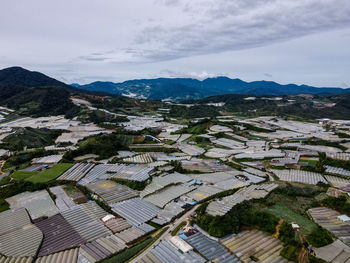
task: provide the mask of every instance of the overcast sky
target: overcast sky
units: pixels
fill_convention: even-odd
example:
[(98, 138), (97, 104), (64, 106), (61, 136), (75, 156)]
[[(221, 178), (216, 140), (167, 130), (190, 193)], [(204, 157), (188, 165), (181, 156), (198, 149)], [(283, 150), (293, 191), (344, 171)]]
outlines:
[(83, 84), (98, 80), (121, 81), (137, 78), (170, 77), (189, 77), (202, 78), (223, 75), (250, 81), (266, 79), (279, 82), (327, 86), (350, 87), (350, 0), (344, 0), (95, 0), (0, 0), (0, 67), (19, 66), (42, 72), (67, 83), (77, 82)]

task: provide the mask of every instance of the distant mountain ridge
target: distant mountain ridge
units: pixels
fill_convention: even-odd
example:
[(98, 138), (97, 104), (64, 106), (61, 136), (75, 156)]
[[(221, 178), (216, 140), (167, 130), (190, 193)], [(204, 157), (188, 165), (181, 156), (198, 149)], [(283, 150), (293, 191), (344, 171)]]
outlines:
[(91, 91), (100, 91), (140, 98), (144, 98), (162, 100), (166, 99), (173, 100), (196, 99), (214, 95), (233, 94), (255, 95), (259, 96), (264, 95), (291, 95), (304, 93), (321, 95), (340, 94), (349, 93), (350, 89), (333, 88), (331, 87), (321, 88), (305, 85), (288, 84), (284, 85), (270, 81), (262, 81), (246, 82), (239, 79), (231, 79), (227, 77), (217, 77), (215, 78), (208, 78), (201, 81), (196, 79), (186, 78), (167, 78), (147, 79), (129, 80), (121, 83), (105, 82), (99, 81), (84, 85), (79, 86), (79, 88)]
[(329, 95), (350, 93), (350, 89), (332, 88), (319, 88), (306, 85), (297, 85), (293, 84), (283, 85), (270, 81), (262, 81), (246, 82), (239, 79), (233, 79), (226, 77), (221, 77), (209, 78), (202, 80), (187, 78), (166, 78), (129, 80), (121, 83), (107, 82), (99, 81), (84, 85), (75, 84), (69, 85), (38, 72), (30, 71), (20, 67), (10, 67), (0, 71), (0, 92), (2, 89), (2, 95), (13, 93), (17, 93), (25, 88), (53, 87), (62, 88), (70, 92), (77, 93), (90, 93), (101, 95), (116, 94), (134, 98), (180, 101), (184, 100), (206, 98), (204, 97), (227, 94), (237, 94), (262, 96), (263, 95), (275, 95), (273, 96), (302, 94)]

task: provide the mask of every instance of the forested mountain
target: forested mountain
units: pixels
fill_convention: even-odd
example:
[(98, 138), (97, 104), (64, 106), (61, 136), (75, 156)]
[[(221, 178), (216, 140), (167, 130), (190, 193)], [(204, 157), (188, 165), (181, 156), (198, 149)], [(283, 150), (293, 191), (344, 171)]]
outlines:
[(146, 98), (162, 100), (165, 99), (175, 100), (196, 99), (214, 95), (231, 94), (274, 95), (288, 95), (305, 93), (306, 94), (320, 94), (324, 95), (335, 94), (341, 94), (350, 92), (350, 89), (332, 88), (320, 88), (304, 85), (299, 86), (294, 84), (282, 85), (275, 82), (267, 81), (262, 81), (246, 82), (239, 79), (232, 79), (225, 77), (218, 77), (214, 78), (208, 78), (202, 81), (196, 79), (184, 78), (167, 78), (149, 79), (131, 80), (120, 83), (104, 82), (100, 81), (85, 85), (79, 86), (79, 88), (94, 91), (98, 91), (109, 92), (115, 94), (121, 94), (141, 98)]
[(50, 115), (65, 114), (75, 107), (69, 98), (71, 92), (78, 90), (62, 82), (56, 80), (38, 72), (34, 72), (18, 67), (12, 67), (6, 69), (0, 70), (0, 104), (8, 107), (17, 110), (19, 114), (24, 114), (40, 116)]
[(13, 85), (27, 87), (39, 87), (50, 86), (63, 87), (69, 89), (72, 87), (68, 85), (53, 78), (47, 76), (39, 72), (31, 71), (25, 69), (20, 67), (11, 67), (0, 70), (0, 86)]

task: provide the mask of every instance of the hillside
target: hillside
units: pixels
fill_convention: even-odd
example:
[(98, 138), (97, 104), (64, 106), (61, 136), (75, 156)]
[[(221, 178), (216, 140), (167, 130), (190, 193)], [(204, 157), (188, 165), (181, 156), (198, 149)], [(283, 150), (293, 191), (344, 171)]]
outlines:
[(61, 87), (69, 89), (72, 87), (68, 85), (53, 78), (47, 76), (39, 72), (31, 71), (25, 69), (20, 67), (11, 67), (0, 70), (0, 86), (13, 85), (27, 87), (37, 87), (52, 86)]
[(327, 96), (309, 95), (311, 96), (295, 95), (285, 95), (279, 98), (272, 96), (267, 97), (259, 96), (250, 98), (246, 95), (236, 94), (231, 94), (212, 96), (197, 100), (191, 100), (183, 101), (183, 103), (192, 104), (202, 104), (223, 102), (226, 104), (222, 107), (217, 107), (222, 111), (234, 112), (239, 114), (253, 116), (266, 115), (289, 116), (295, 116), (303, 118), (320, 118), (343, 119), (350, 119), (350, 93), (345, 94), (340, 94)]
[(17, 114), (24, 115), (44, 116), (61, 114), (65, 114), (75, 109), (76, 108), (69, 98), (71, 93), (89, 93), (89, 92), (78, 89), (38, 72), (31, 71), (18, 67), (5, 68), (7, 69), (0, 70), (0, 105), (6, 106), (17, 111)]
[(60, 87), (65, 89), (71, 92), (78, 93), (84, 93), (100, 95), (108, 95), (105, 93), (91, 92), (84, 90), (78, 88), (67, 84), (57, 80), (42, 73), (34, 71), (30, 71), (21, 67), (11, 67), (0, 70), (0, 85), (1, 89), (11, 86), (14, 87), (14, 86), (27, 88), (50, 87)]
[(24, 147), (33, 148), (37, 148), (41, 147), (55, 144), (55, 140), (62, 132), (58, 130), (42, 129), (36, 129), (27, 127), (25, 128), (17, 128), (15, 133), (11, 134), (3, 139), (1, 145), (0, 143), (1, 148), (6, 149), (13, 151), (18, 151), (23, 150)]
[[(72, 110), (76, 107), (69, 99), (70, 95), (69, 91), (59, 87), (50, 87), (28, 88), (19, 87), (15, 86), (17, 92), (11, 93), (11, 96), (5, 98), (5, 96), (0, 96), (0, 104), (16, 110), (18, 114), (23, 115), (45, 116), (65, 114)], [(0, 94), (2, 90), (8, 91), (7, 87), (3, 89), (0, 85)]]
[(304, 85), (299, 86), (294, 84), (282, 85), (275, 82), (267, 81), (262, 81), (246, 82), (239, 79), (232, 79), (225, 77), (217, 77), (215, 78), (208, 78), (202, 81), (196, 79), (184, 78), (167, 78), (149, 79), (131, 80), (120, 83), (104, 82), (100, 81), (85, 85), (79, 86), (79, 88), (91, 91), (96, 91), (109, 92), (115, 94), (120, 94), (133, 97), (154, 99), (161, 100), (168, 99), (173, 100), (196, 99), (214, 95), (229, 94), (243, 94), (266, 95), (289, 95), (305, 93), (310, 94), (317, 94), (324, 95), (350, 93), (350, 89), (332, 88), (320, 88)]

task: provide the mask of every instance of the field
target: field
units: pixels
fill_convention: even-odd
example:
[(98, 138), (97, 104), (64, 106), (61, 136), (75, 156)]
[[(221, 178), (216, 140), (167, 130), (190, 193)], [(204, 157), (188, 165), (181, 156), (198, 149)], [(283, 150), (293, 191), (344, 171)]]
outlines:
[(301, 228), (303, 234), (310, 234), (313, 230), (317, 228), (317, 225), (313, 222), (307, 218), (294, 212), (282, 203), (278, 203), (266, 209), (266, 210), (271, 213), (281, 218), (290, 223), (293, 222), (297, 223)]
[(39, 173), (35, 171), (18, 171), (14, 172), (11, 176), (13, 178), (19, 180), (25, 180)]
[(27, 179), (27, 181), (29, 181), (33, 183), (44, 183), (55, 179), (58, 177), (71, 167), (73, 166), (73, 164), (67, 163), (60, 163), (62, 164), (57, 164), (57, 165), (53, 167), (43, 171)]

